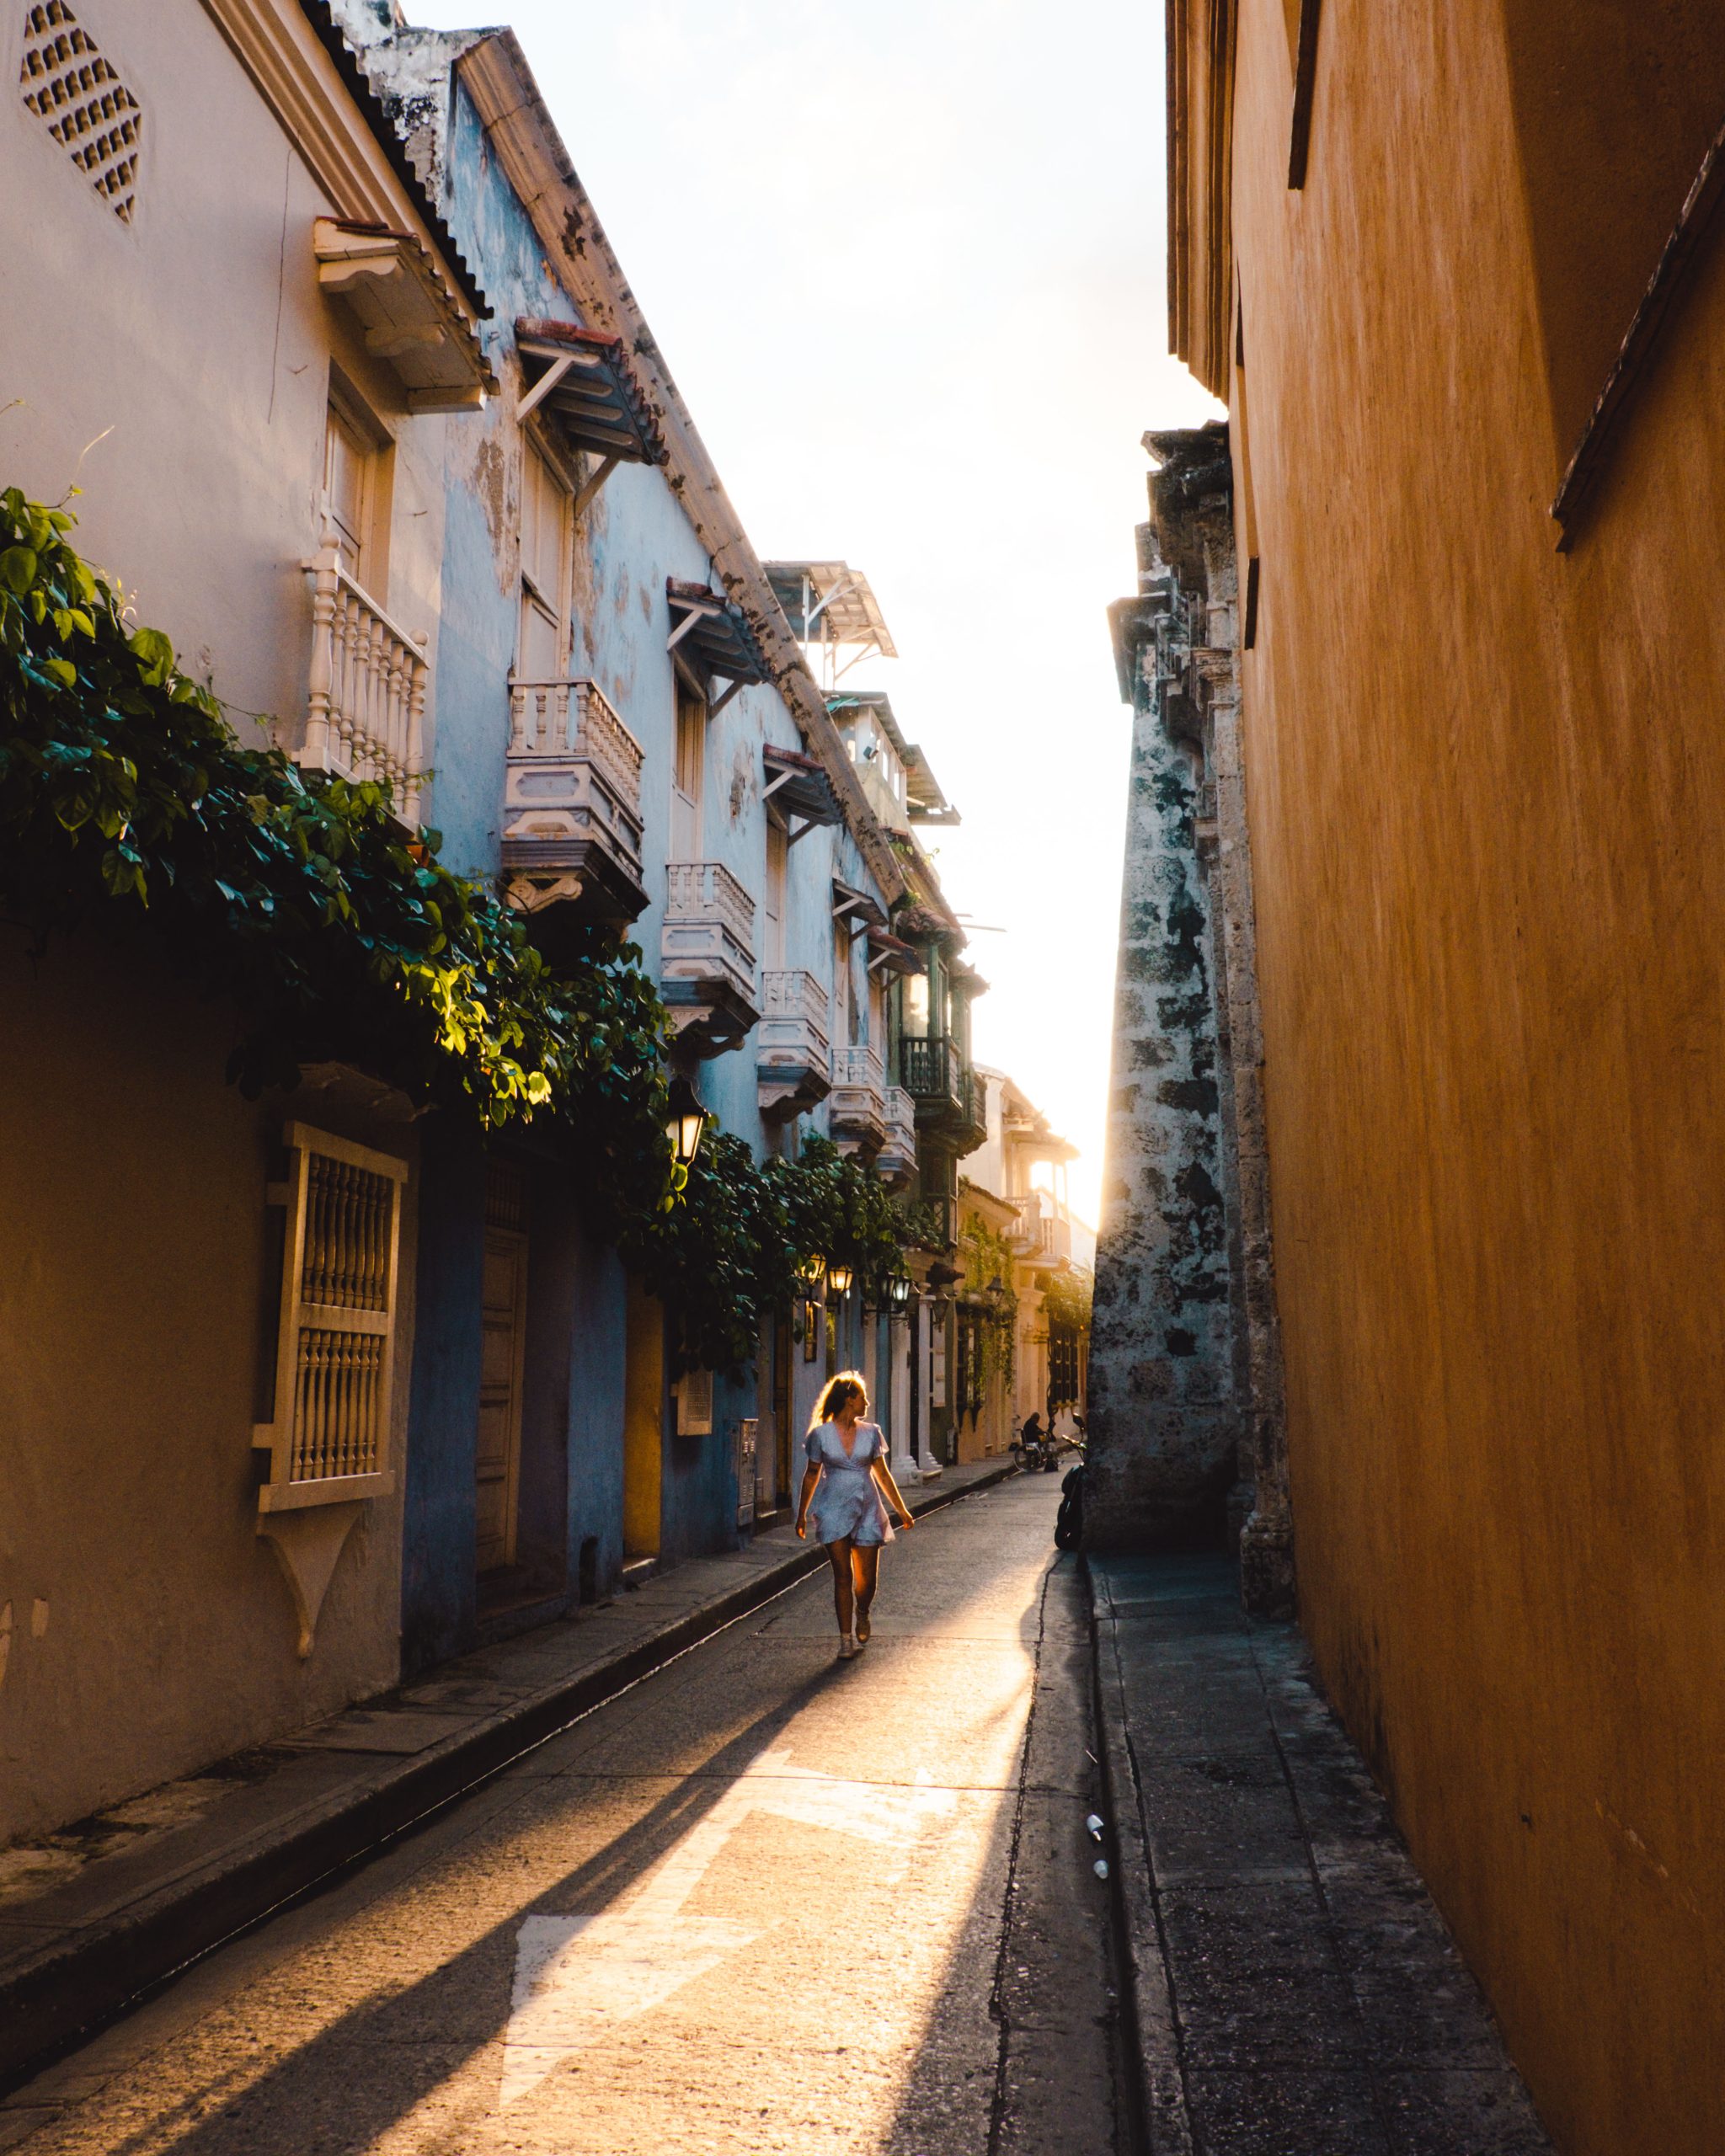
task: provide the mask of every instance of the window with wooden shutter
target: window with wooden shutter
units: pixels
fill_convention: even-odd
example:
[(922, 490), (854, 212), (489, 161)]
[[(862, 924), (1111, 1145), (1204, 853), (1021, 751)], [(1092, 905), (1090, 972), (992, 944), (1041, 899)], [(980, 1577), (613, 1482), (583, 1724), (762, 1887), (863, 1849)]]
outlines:
[(408, 1172), (406, 1162), (296, 1123), (283, 1132), (290, 1163), (287, 1181), (271, 1193), (287, 1213), (273, 1422), (256, 1428), (254, 1443), (271, 1455), (270, 1481), (259, 1492), (259, 1511), (280, 1511), (385, 1494), (394, 1488), (388, 1459), (402, 1193)]

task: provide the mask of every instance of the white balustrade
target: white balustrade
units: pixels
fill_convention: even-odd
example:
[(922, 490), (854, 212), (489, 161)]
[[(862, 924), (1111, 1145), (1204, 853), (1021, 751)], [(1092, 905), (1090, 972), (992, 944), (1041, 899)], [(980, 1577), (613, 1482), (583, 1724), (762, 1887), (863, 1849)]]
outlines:
[(660, 944), (661, 988), (680, 1030), (694, 1025), (732, 1046), (758, 1019), (753, 941), (755, 905), (750, 894), (721, 863), (674, 862), (667, 866), (667, 901)]
[(913, 1178), (917, 1168), (914, 1097), (902, 1086), (889, 1085), (884, 1087), (881, 1095), (885, 1136), (875, 1163), (877, 1171), (885, 1182), (903, 1184)]
[(645, 901), (640, 885), (642, 828), (641, 787), (644, 751), (595, 682), (582, 678), (539, 681), (512, 680), (503, 854), (511, 903), (528, 912), (608, 886), (621, 918), (632, 918)]
[(668, 867), (668, 915), (675, 920), (709, 919), (721, 926), (752, 957), (755, 903), (748, 893), (722, 864), (713, 862), (670, 863)]
[(511, 681), (511, 758), (586, 759), (631, 814), (638, 819), (644, 751), (593, 680), (581, 677), (572, 680)]
[(387, 784), (400, 805), (417, 787), (423, 771), (423, 725), (430, 669), (422, 642), (393, 622), (342, 566), (338, 543), (331, 538), (320, 550), (314, 562), (312, 643), (306, 738), (298, 761), (349, 779)]
[(825, 989), (815, 976), (804, 969), (775, 969), (761, 974), (761, 1017), (756, 1039), (758, 1096), (761, 1113), (771, 1120), (779, 1120), (813, 1105), (830, 1091), (829, 1001)]

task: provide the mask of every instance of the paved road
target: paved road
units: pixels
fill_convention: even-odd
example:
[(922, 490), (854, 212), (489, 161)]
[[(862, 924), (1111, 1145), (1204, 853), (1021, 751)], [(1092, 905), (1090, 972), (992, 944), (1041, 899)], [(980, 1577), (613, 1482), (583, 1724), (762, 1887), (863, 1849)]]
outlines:
[(930, 1518), (886, 1553), (873, 1642), (857, 1662), (840, 1664), (825, 1580), (805, 1582), (595, 1713), (356, 1876), (220, 1953), (0, 2108), (0, 2145), (43, 2156), (483, 2156), (504, 2151), (574, 2156), (821, 2156), (842, 2150), (895, 2156), (1120, 2156), (1104, 1902), (1083, 1819), (1095, 1804), (1084, 1616), (1071, 1562), (1051, 1550), (1054, 1478), (1017, 1479)]

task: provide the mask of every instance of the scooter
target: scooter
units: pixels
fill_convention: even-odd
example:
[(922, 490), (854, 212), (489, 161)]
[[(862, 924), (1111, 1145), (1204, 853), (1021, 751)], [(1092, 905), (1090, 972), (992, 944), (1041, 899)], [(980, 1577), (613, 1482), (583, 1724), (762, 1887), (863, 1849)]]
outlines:
[(1055, 1441), (1045, 1435), (1016, 1438), (1009, 1449), (1017, 1455), (1019, 1467), (1022, 1472), (1053, 1471), (1058, 1459), (1058, 1448)]

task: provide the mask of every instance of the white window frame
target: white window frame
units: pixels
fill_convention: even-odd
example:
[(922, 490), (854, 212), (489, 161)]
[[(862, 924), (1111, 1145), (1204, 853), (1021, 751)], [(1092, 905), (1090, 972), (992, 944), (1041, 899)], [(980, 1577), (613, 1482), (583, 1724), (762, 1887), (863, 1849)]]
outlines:
[[(289, 1155), (289, 1177), (267, 1195), (287, 1210), (272, 1422), (254, 1427), (254, 1445), (270, 1454), (270, 1478), (259, 1492), (259, 1512), (274, 1513), (390, 1494), (396, 1481), (391, 1466), (394, 1358), (399, 1311), (399, 1264), (403, 1194), (409, 1171), (405, 1161), (302, 1123), (289, 1123), (282, 1134)], [(355, 1195), (370, 1201), (371, 1211), (360, 1218), (350, 1205), (346, 1220), (355, 1255), (370, 1281), (382, 1283), (382, 1302), (313, 1299), (307, 1262), (317, 1260), (318, 1221), (313, 1218), (314, 1161), (346, 1167), (373, 1180), (373, 1188)], [(315, 1333), (328, 1348), (376, 1362), (358, 1386), (338, 1368), (315, 1405), (305, 1396), (312, 1383), (303, 1336)], [(325, 1433), (319, 1450), (347, 1450), (367, 1464), (351, 1471), (311, 1475), (297, 1472), (314, 1415)]]

